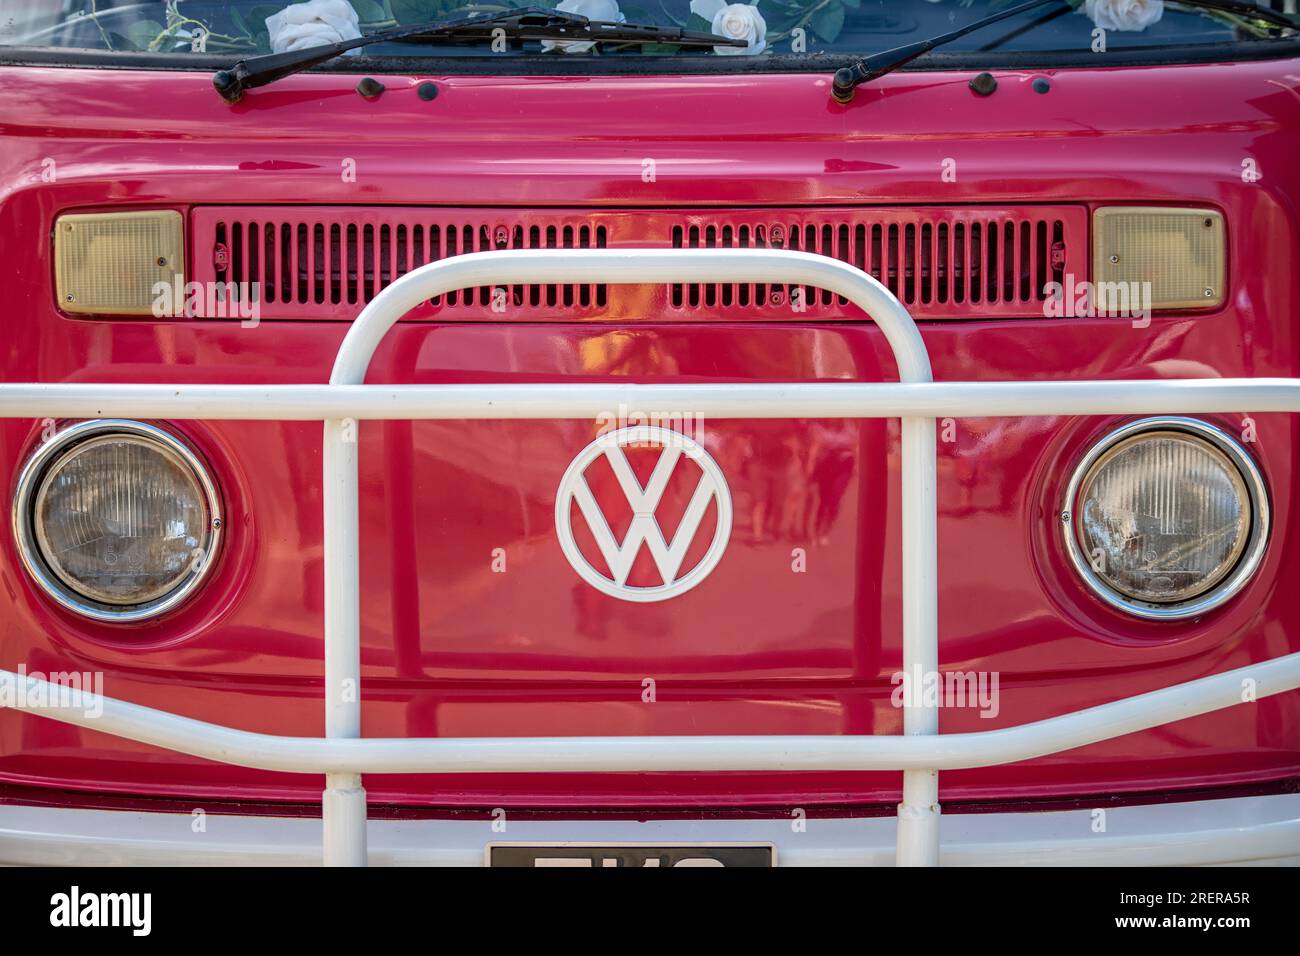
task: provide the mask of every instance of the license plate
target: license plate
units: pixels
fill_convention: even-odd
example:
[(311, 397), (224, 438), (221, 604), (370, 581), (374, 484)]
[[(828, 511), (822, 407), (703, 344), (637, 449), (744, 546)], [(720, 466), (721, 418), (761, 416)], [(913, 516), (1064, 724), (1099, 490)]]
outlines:
[(494, 867), (719, 867), (770, 867), (775, 865), (775, 848), (770, 844), (729, 844), (707, 845), (677, 844), (498, 844), (489, 844), (486, 850), (487, 865)]

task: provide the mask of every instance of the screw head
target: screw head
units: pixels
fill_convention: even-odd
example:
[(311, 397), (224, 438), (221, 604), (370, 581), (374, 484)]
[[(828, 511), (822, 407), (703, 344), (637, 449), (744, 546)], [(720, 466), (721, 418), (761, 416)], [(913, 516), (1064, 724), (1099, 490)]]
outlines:
[(424, 81), (417, 85), (417, 94), (421, 100), (430, 101), (436, 98), (438, 94), (438, 89), (436, 84), (431, 81)]
[(1050, 80), (1040, 77), (1033, 80), (1031, 85), (1034, 92), (1041, 94), (1045, 94), (1049, 92), (1051, 88)]
[(997, 88), (997, 80), (990, 72), (982, 72), (969, 81), (969, 87), (976, 93), (981, 96), (987, 96), (992, 94)]
[(1117, 264), (1120, 260), (1120, 258), (1117, 254), (1113, 254), (1109, 257), (1109, 261), (1113, 264)]

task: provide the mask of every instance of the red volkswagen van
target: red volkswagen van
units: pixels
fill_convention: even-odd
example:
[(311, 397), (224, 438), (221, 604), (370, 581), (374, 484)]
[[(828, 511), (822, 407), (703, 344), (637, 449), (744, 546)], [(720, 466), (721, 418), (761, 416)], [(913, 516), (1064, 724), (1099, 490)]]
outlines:
[(527, 0), (322, 0), (292, 5), (254, 0), (0, 0), (0, 225), (6, 316), (0, 359), (0, 461), (11, 505), (0, 543), (0, 863), (415, 863), (510, 866), (1300, 863), (1300, 564), (1289, 501), (1300, 461), (1300, 19), (1294, 2), (902, 0)]

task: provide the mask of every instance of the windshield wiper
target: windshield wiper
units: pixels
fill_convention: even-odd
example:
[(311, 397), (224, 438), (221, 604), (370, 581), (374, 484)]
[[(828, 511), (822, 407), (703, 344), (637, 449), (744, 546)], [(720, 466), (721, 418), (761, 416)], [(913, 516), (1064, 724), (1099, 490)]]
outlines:
[(225, 101), (236, 103), (246, 90), (262, 86), (328, 61), (352, 49), (381, 42), (399, 42), (406, 43), (491, 41), (498, 36), (521, 40), (585, 41), (640, 44), (661, 43), (692, 47), (747, 46), (747, 41), (673, 27), (588, 20), (583, 16), (538, 8), (524, 8), (490, 16), (475, 16), (403, 27), (354, 39), (292, 52), (262, 55), (241, 60), (232, 67), (214, 74), (213, 85)]
[(1246, 0), (1177, 0), (1178, 5), (1235, 14), (1245, 18), (1270, 23), (1281, 28), (1296, 30), (1300, 30), (1300, 17), (1295, 15), (1260, 6)]
[(956, 30), (924, 40), (871, 55), (851, 66), (836, 70), (832, 85), (832, 96), (837, 102), (848, 103), (853, 99), (856, 88), (861, 84), (878, 78), (925, 54), (936, 47), (949, 43), (977, 30), (1018, 14), (1052, 3), (1063, 3), (1067, 0), (1031, 0), (1031, 1), (975, 21)]
[[(1063, 3), (1067, 0), (1032, 0), (1027, 3), (1007, 9), (973, 22), (951, 32), (872, 55), (836, 72), (832, 85), (832, 96), (838, 103), (849, 103), (853, 98), (857, 86), (869, 82), (897, 69), (937, 47), (959, 39), (970, 33), (1015, 15), (1052, 3)], [(1181, 5), (1235, 14), (1247, 18), (1269, 23), (1284, 29), (1300, 30), (1300, 18), (1264, 7), (1260, 7), (1246, 0), (1177, 0)]]

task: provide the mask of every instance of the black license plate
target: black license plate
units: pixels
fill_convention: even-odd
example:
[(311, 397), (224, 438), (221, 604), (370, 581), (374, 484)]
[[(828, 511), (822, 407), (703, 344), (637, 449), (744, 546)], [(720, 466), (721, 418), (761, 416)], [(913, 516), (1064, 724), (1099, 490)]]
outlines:
[(644, 845), (632, 844), (591, 845), (570, 843), (551, 845), (525, 844), (492, 844), (487, 847), (487, 864), (493, 867), (672, 867), (679, 866), (770, 867), (775, 865), (775, 848), (769, 844), (727, 845)]

